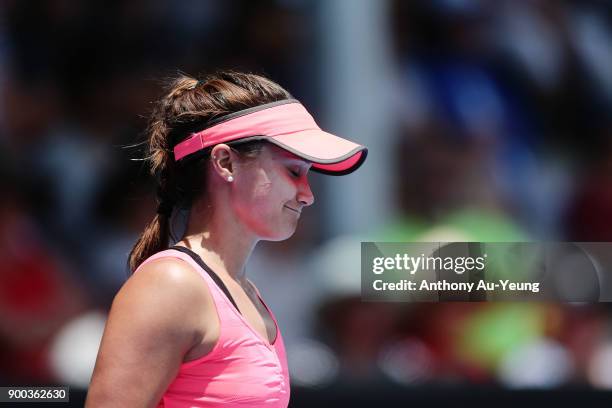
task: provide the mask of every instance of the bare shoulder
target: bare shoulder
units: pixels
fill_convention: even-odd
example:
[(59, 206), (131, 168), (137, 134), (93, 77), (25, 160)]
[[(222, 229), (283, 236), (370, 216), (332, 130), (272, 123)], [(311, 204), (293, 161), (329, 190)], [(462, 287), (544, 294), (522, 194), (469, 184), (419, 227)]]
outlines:
[(198, 310), (198, 306), (205, 306), (210, 295), (202, 278), (190, 265), (180, 259), (172, 258), (160, 258), (146, 264), (136, 273), (129, 278), (117, 294), (113, 302), (113, 309), (119, 308), (142, 309), (142, 313), (153, 312), (159, 318), (165, 315), (169, 317), (180, 316), (182, 312)]
[(203, 317), (214, 308), (207, 286), (197, 271), (184, 261), (174, 258), (160, 258), (144, 265), (138, 272), (129, 278), (114, 299), (101, 344), (88, 396), (88, 407), (119, 406), (153, 406), (178, 372), (180, 365), (193, 349), (199, 345), (211, 327)]
[(160, 258), (144, 265), (139, 271), (128, 279), (114, 299), (103, 336), (87, 399), (87, 407), (140, 406), (155, 406), (164, 391), (178, 372), (180, 365), (193, 348), (200, 344), (208, 329), (203, 314), (210, 313), (211, 296), (201, 276), (188, 264), (177, 258)]
[(183, 260), (176, 258), (167, 257), (154, 260), (141, 267), (139, 271), (131, 276), (126, 282), (119, 292), (117, 297), (126, 295), (145, 296), (151, 291), (162, 291), (162, 297), (176, 295), (179, 291), (183, 296), (196, 295), (200, 295), (207, 292), (202, 278), (194, 268)]
[(179, 258), (168, 257), (164, 257), (149, 262), (141, 267), (139, 271), (131, 276), (127, 281), (125, 286), (132, 285), (143, 285), (170, 284), (178, 287), (185, 286), (185, 287), (197, 282), (202, 283), (202, 277), (194, 269), (191, 265)]

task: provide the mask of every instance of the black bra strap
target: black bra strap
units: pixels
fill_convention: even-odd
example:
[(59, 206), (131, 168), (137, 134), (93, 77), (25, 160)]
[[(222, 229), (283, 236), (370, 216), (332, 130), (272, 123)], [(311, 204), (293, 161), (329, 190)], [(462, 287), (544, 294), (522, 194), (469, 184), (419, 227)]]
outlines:
[(223, 282), (213, 270), (207, 265), (204, 262), (200, 256), (188, 248), (181, 246), (173, 246), (168, 249), (173, 249), (184, 253), (188, 255), (201, 267), (205, 270), (217, 285), (224, 293), (239, 313), (241, 313), (236, 303)]

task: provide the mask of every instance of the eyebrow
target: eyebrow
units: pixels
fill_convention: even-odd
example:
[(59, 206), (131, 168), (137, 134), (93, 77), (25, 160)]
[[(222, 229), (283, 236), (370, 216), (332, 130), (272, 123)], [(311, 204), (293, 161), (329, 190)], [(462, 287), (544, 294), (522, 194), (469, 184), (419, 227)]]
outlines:
[(282, 160), (291, 162), (302, 165), (306, 165), (308, 166), (312, 165), (312, 162), (311, 162), (293, 154), (287, 151), (287, 155), (283, 154), (281, 157)]
[(312, 164), (312, 162), (303, 159), (297, 158), (286, 158), (287, 161), (294, 163), (292, 164), (297, 164), (304, 167), (310, 167)]

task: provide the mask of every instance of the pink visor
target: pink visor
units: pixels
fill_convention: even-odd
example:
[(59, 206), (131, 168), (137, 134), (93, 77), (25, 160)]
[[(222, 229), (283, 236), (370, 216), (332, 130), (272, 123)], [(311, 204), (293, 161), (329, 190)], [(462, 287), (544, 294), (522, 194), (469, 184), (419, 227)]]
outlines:
[(289, 99), (259, 106), (230, 114), (215, 120), (205, 129), (193, 134), (175, 146), (174, 155), (176, 161), (216, 144), (242, 140), (266, 140), (312, 163), (312, 170), (331, 175), (344, 175), (355, 171), (365, 160), (367, 153), (366, 147), (323, 131), (318, 126), (313, 118), (297, 100)]

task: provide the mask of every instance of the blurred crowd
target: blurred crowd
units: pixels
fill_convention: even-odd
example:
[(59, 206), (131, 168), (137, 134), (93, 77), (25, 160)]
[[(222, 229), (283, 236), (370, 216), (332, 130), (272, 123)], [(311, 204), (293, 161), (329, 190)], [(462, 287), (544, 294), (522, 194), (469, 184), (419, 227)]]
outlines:
[[(388, 0), (387, 27), (393, 55), (388, 98), (394, 99), (394, 131), (387, 172), (394, 175), (392, 221), (350, 237), (323, 228), (324, 206), (308, 209), (295, 236), (286, 242), (259, 244), (247, 269), (278, 317), (287, 345), (292, 381), (306, 388), (338, 383), (357, 384), (389, 381), (412, 386), (427, 384), (483, 384), (547, 389), (572, 385), (612, 389), (612, 309), (606, 304), (458, 303), (366, 303), (360, 301), (359, 241), (522, 241), (535, 240), (612, 241), (612, 5), (604, 0), (568, 1)], [(72, 2), (59, 0), (20, 2), (13, 0), (0, 5), (0, 311), (0, 383), (65, 383), (86, 389), (107, 312), (114, 295), (127, 276), (127, 253), (155, 211), (154, 186), (142, 161), (146, 116), (161, 89), (159, 80), (182, 71), (193, 75), (228, 68), (265, 74), (278, 82), (317, 114), (324, 108), (320, 45), (326, 40), (317, 23), (318, 0)], [(318, 203), (326, 201), (325, 186), (315, 174), (312, 181)], [(376, 211), (376, 197), (360, 196)]]

